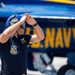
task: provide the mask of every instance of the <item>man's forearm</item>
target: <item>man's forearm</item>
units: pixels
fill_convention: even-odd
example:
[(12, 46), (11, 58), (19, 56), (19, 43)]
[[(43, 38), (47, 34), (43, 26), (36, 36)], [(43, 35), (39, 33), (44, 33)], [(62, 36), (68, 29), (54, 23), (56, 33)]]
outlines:
[(33, 26), (36, 32), (37, 36), (39, 39), (39, 40), (43, 40), (45, 37), (43, 31), (39, 25), (38, 24), (35, 26)]
[(15, 33), (18, 29), (22, 23), (23, 22), (19, 21), (17, 23), (13, 25), (8, 27), (8, 28), (5, 29), (3, 33), (8, 37), (9, 37)]

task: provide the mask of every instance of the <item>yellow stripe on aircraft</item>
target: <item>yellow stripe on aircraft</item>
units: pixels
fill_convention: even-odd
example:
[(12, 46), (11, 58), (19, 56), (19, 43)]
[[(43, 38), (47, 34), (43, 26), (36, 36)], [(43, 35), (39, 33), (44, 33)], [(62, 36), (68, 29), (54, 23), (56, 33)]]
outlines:
[(71, 4), (75, 4), (75, 1), (73, 0), (46, 0), (44, 1), (55, 2), (62, 3)]

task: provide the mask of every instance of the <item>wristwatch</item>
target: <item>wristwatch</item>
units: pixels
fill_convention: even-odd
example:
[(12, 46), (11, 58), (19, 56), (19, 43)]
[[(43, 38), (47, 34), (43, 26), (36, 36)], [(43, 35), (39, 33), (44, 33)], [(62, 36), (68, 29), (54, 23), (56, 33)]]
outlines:
[(34, 27), (38, 25), (37, 21), (34, 25), (31, 25)]

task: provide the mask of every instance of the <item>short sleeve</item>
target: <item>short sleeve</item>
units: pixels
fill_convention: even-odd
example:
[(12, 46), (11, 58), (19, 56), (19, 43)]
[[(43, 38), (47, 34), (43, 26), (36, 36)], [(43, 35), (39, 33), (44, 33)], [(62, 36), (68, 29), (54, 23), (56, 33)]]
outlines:
[(29, 44), (31, 37), (31, 35), (25, 35), (25, 37), (24, 37), (26, 42), (28, 43), (26, 44)]
[(25, 38), (23, 39), (25, 40), (27, 44), (29, 44), (31, 37), (31, 35), (26, 34), (24, 35), (20, 35), (19, 38), (21, 39)]

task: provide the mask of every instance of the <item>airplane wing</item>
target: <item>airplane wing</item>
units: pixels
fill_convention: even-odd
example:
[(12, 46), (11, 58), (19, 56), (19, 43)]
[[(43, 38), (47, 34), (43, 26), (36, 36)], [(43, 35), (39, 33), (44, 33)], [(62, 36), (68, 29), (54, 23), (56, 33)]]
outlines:
[(23, 15), (24, 13), (28, 13), (32, 15), (33, 17), (42, 18), (60, 18), (61, 20), (61, 18), (65, 19), (63, 18), (71, 19), (75, 19), (75, 5), (59, 5), (61, 4), (56, 5), (44, 4), (36, 4), (38, 5), (32, 4), (19, 4), (21, 5), (17, 4), (6, 4), (6, 6), (4, 8), (0, 7), (0, 17), (4, 17), (2, 18), (6, 17), (4, 18), (8, 17), (13, 14), (19, 14)]

